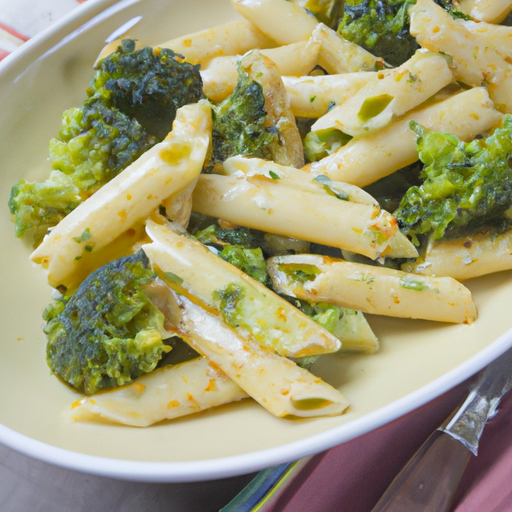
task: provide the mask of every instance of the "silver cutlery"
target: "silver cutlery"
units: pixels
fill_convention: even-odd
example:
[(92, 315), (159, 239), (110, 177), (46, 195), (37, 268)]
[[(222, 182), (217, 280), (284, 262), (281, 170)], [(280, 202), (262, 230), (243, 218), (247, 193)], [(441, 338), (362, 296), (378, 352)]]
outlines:
[(446, 422), (435, 431), (395, 478), (371, 512), (442, 512), (448, 510), (463, 473), (472, 455), (477, 456), (479, 441), (487, 421), (495, 415), (501, 399), (512, 386), (512, 350), (511, 348), (482, 371), (462, 405), (456, 409)]

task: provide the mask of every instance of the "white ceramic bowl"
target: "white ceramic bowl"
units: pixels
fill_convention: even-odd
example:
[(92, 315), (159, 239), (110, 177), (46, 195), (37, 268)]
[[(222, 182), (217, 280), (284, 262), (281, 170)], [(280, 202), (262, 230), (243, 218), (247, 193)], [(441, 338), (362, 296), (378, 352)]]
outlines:
[(236, 17), (228, 0), (90, 0), (71, 15), (31, 41), (0, 64), (0, 191), (4, 208), (0, 218), (1, 245), (0, 254), (2, 336), (0, 342), (0, 442), (33, 457), (68, 468), (107, 476), (148, 481), (197, 481), (248, 473), (271, 465), (317, 453), (369, 431), (403, 415), (468, 378), (512, 345), (512, 335), (507, 331), (512, 324), (512, 273), (508, 272), (469, 281), (481, 316), (472, 326), (368, 317), (382, 344), (376, 355), (329, 356), (314, 367), (317, 373), (342, 391), (352, 402), (349, 412), (339, 417), (299, 421), (279, 420), (249, 401), (144, 429), (70, 422), (67, 413), (76, 395), (51, 375), (45, 361), (45, 338), (41, 330), (41, 313), (51, 296), (42, 271), (32, 266), (28, 258), (31, 248), (15, 238), (6, 205), (11, 185), (21, 178), (42, 179), (48, 174), (47, 147), (49, 139), (57, 134), (62, 110), (80, 104), (93, 71), (91, 67), (106, 38), (120, 26), (138, 16), (143, 17), (130, 34), (152, 45)]

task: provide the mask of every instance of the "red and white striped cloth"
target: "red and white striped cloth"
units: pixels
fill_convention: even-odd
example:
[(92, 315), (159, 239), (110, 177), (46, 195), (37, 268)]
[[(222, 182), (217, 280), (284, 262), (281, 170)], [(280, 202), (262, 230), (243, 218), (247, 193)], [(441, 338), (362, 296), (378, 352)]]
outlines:
[(0, 0), (0, 61), (14, 51), (29, 39), (72, 10), (79, 4), (86, 0)]

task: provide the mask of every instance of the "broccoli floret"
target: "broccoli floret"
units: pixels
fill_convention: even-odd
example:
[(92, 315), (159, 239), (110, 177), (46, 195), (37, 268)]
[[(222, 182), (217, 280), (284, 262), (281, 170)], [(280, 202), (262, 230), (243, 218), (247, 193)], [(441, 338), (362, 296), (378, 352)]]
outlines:
[(239, 76), (236, 87), (232, 94), (219, 104), (213, 106), (212, 112), (213, 116), (212, 141), (213, 148), (211, 161), (207, 170), (211, 171), (215, 165), (222, 162), (232, 156), (241, 155), (272, 159), (272, 149), (279, 141), (279, 134), (276, 127), (266, 127), (267, 115), (265, 107), (265, 99), (262, 86), (248, 75), (239, 64), (238, 70)]
[(53, 167), (72, 178), (73, 182), (79, 189), (84, 199), (123, 170), (156, 142), (155, 137), (148, 135), (138, 122), (117, 109), (105, 105), (100, 99), (94, 97), (84, 102), (82, 108), (73, 108), (63, 112), (60, 140), (55, 138), (50, 141), (50, 159)]
[[(338, 31), (344, 38), (361, 46), (376, 56), (381, 57), (389, 64), (393, 66), (398, 66), (410, 58), (419, 47), (415, 39), (410, 33), (410, 20), (408, 12), (409, 8), (416, 3), (416, 0), (345, 0), (344, 14), (338, 26)], [(451, 0), (433, 0), (455, 18), (470, 19), (467, 15), (453, 7)]]
[(197, 102), (203, 95), (201, 79), (198, 66), (183, 62), (183, 58), (169, 49), (147, 47), (134, 51), (135, 41), (125, 39), (115, 53), (100, 61), (97, 72), (87, 92), (89, 96), (101, 98), (105, 104), (116, 108), (131, 118), (135, 118), (147, 133), (162, 141), (171, 129), (178, 107)]
[(209, 218), (211, 222), (207, 227), (202, 226), (199, 230), (191, 228), (191, 233), (202, 243), (206, 245), (212, 245), (221, 248), (228, 245), (236, 245), (251, 249), (261, 247), (264, 236), (263, 232), (241, 226), (227, 227), (223, 227), (217, 222), (213, 218)]
[(133, 255), (116, 260), (93, 272), (80, 286), (76, 292), (62, 296), (46, 308), (42, 318), (47, 322), (43, 330), (47, 336), (47, 362), (52, 371), (65, 382), (80, 391), (91, 394), (101, 390), (123, 385), (143, 374), (152, 371), (165, 353), (171, 348), (162, 342), (165, 335), (163, 315), (143, 291), (142, 286), (149, 283), (156, 277), (149, 265), (149, 261), (141, 249)]
[(194, 231), (193, 234), (200, 242), (212, 248), (220, 257), (229, 262), (241, 270), (254, 279), (267, 286), (271, 283), (266, 269), (265, 258), (261, 247), (264, 242), (264, 234), (263, 232), (239, 226), (232, 228), (222, 228), (218, 223), (214, 223), (209, 226), (199, 231)]
[(398, 170), (387, 176), (365, 187), (364, 190), (370, 194), (377, 202), (381, 208), (389, 212), (394, 211), (399, 207), (401, 200), (409, 188), (421, 185), (422, 181), (420, 177), (421, 171), (423, 166), (421, 162), (417, 162)]
[(508, 114), (503, 118), (501, 127), (497, 128), (492, 135), (486, 138), (478, 138), (466, 144), (453, 135), (428, 130), (411, 121), (411, 128), (418, 134), (418, 153), (424, 167), (421, 173), (422, 184), (408, 189), (394, 214), (403, 232), (413, 237), (414, 241), (418, 244), (417, 235), (425, 234), (432, 235), (434, 239), (456, 237), (491, 226), (500, 231), (510, 225), (512, 217), (512, 170), (510, 162), (512, 155), (512, 116)]
[(218, 255), (235, 266), (254, 279), (267, 286), (270, 286), (270, 279), (267, 272), (264, 256), (261, 248), (255, 248), (251, 249), (235, 245), (228, 245), (221, 250)]
[(95, 75), (87, 92), (88, 97), (81, 107), (68, 109), (63, 114), (59, 137), (50, 141), (50, 158), (53, 168), (65, 174), (68, 179), (61, 177), (57, 180), (63, 183), (63, 190), (55, 186), (55, 176), (43, 184), (19, 182), (13, 187), (9, 205), (16, 227), (16, 235), (33, 234), (36, 243), (42, 239), (48, 228), (56, 224), (79, 204), (125, 168), (156, 143), (164, 139), (170, 130), (177, 110), (180, 106), (198, 101), (202, 96), (202, 82), (198, 67), (184, 62), (172, 50), (147, 48), (135, 51), (135, 43), (131, 40), (124, 40), (117, 50), (99, 63)]
[(292, 0), (296, 3), (307, 10), (317, 18), (321, 22), (332, 28), (336, 28), (343, 13), (343, 0)]
[(345, 0), (344, 15), (338, 27), (338, 31), (344, 38), (361, 46), (376, 56), (381, 57), (390, 65), (397, 66), (409, 59), (414, 53), (418, 47), (415, 39), (409, 32), (410, 23), (408, 12), (409, 7), (415, 4), (415, 0)]
[(53, 171), (45, 182), (39, 183), (33, 183), (22, 180), (18, 182), (12, 187), (8, 204), (15, 224), (15, 235), (20, 238), (26, 231), (40, 231), (41, 238), (48, 228), (57, 224), (66, 215), (81, 203), (80, 190), (73, 182), (72, 178), (59, 171)]
[(131, 119), (120, 111), (106, 106), (96, 98), (91, 98), (80, 108), (69, 109), (63, 113), (60, 140), (55, 138), (50, 141), (50, 159), (54, 170), (45, 182), (33, 183), (22, 180), (15, 184), (11, 191), (9, 206), (15, 225), (15, 233), (19, 238), (27, 232), (33, 232), (36, 242), (40, 241), (48, 229), (58, 223), (84, 200), (135, 160), (155, 143), (156, 139), (146, 133), (135, 119)]
[[(287, 300), (305, 314), (331, 333), (338, 337), (343, 330), (343, 319), (345, 315), (354, 314), (354, 311), (341, 308), (337, 306), (326, 303), (310, 303), (304, 300), (289, 296), (281, 295)], [(308, 369), (315, 363), (319, 356), (313, 355), (295, 359), (295, 362), (302, 367)]]
[(300, 310), (330, 332), (335, 334), (339, 323), (345, 314), (353, 314), (353, 311), (344, 309), (334, 305), (322, 302), (316, 303), (310, 303), (304, 300), (290, 297), (289, 300), (291, 302)]

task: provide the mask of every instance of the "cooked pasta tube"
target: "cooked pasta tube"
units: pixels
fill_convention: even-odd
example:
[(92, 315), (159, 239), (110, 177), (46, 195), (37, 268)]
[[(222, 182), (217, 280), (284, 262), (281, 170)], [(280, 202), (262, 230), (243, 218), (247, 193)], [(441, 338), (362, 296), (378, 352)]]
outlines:
[(76, 421), (93, 421), (117, 423), (131, 426), (146, 427), (162, 421), (173, 419), (246, 398), (247, 394), (218, 368), (203, 357), (198, 358), (176, 365), (165, 366), (141, 377), (129, 385), (80, 399), (73, 403), (70, 416)]
[(444, 87), (453, 81), (453, 76), (446, 59), (442, 55), (436, 54), (423, 50), (419, 50), (407, 61), (399, 67), (389, 70), (373, 72), (366, 84), (346, 101), (332, 109), (311, 126), (312, 131), (334, 128), (352, 136), (364, 136), (384, 127), (397, 118), (424, 102)]
[[(192, 111), (198, 107), (192, 106), (188, 106), (178, 109), (175, 120), (173, 124), (172, 137), (193, 138), (199, 133), (205, 130), (211, 130), (211, 124), (209, 119), (210, 109), (206, 102), (200, 101), (201, 107), (204, 111), (204, 115), (195, 115)], [(186, 229), (188, 225), (192, 209), (192, 194), (197, 182), (198, 174), (191, 182), (178, 192), (162, 200), (160, 204), (165, 208), (166, 216), (179, 224)]]
[[(378, 341), (367, 321), (361, 312), (340, 308), (339, 315), (335, 321), (330, 315), (335, 314), (330, 310), (326, 313), (330, 318), (324, 318), (324, 322), (331, 321), (331, 326), (330, 330), (335, 337), (342, 342), (342, 351), (355, 351), (371, 353), (378, 349)], [(167, 304), (173, 305), (174, 301), (167, 296), (171, 293), (168, 287), (159, 285), (156, 289), (156, 295), (152, 296), (152, 299), (169, 319), (173, 316), (173, 311)], [(319, 315), (324, 314), (321, 307), (315, 313)], [(244, 338), (247, 333), (243, 333)], [(144, 290), (148, 293), (148, 289)], [(156, 302), (155, 297), (158, 298)]]
[(260, 53), (269, 58), (275, 63), (281, 75), (298, 76), (307, 75), (317, 66), (321, 45), (316, 39), (311, 38), (308, 40), (290, 44), (271, 49), (261, 49)]
[(488, 86), (490, 97), (501, 111), (512, 113), (512, 65), (509, 60), (512, 50), (512, 28), (492, 24), (455, 19), (445, 10), (432, 0), (418, 0), (416, 4), (410, 8), (409, 12), (411, 17), (411, 32), (421, 46), (435, 52), (443, 51), (453, 59), (454, 75), (457, 79), (471, 86), (479, 86), (484, 83)]
[(165, 209), (165, 213), (168, 218), (182, 226), (183, 228), (187, 228), (192, 210), (193, 201), (192, 200), (193, 191), (197, 183), (197, 177), (193, 180), (179, 192), (163, 200), (161, 204)]
[(334, 180), (352, 183), (362, 188), (418, 160), (416, 144), (417, 137), (408, 125), (412, 119), (429, 129), (451, 133), (463, 140), (468, 141), (489, 129), (501, 119), (502, 114), (495, 109), (486, 89), (478, 87), (451, 96), (444, 100), (414, 111), (408, 114), (403, 118), (374, 133), (364, 137), (355, 138), (330, 155), (317, 162), (313, 162), (307, 169), (314, 175), (324, 174)]
[(239, 14), (255, 25), (260, 31), (273, 40), (279, 45), (289, 44), (308, 39), (318, 23), (315, 17), (309, 14), (301, 7), (297, 3), (285, 0), (231, 0), (232, 4)]
[(311, 301), (322, 301), (368, 313), (397, 317), (423, 319), (443, 322), (464, 323), (472, 323), (478, 315), (470, 291), (453, 278), (444, 277), (419, 276), (392, 269), (348, 262), (318, 255), (291, 255), (273, 257), (268, 260), (268, 270), (275, 288), (284, 293)]
[(470, 16), (473, 20), (496, 24), (502, 22), (512, 10), (512, 0), (458, 0), (458, 9)]
[(229, 157), (224, 163), (221, 170), (223, 174), (230, 176), (241, 176), (243, 175), (257, 179), (259, 177), (268, 180), (279, 180), (280, 184), (285, 184), (300, 191), (323, 196), (327, 194), (338, 196), (344, 200), (367, 205), (378, 206), (377, 200), (364, 190), (352, 184), (337, 182), (322, 178), (312, 179), (311, 175), (293, 167), (280, 165), (272, 161), (258, 158), (239, 156)]
[(206, 97), (211, 101), (215, 103), (220, 102), (230, 95), (234, 90), (239, 76), (237, 64), (240, 58), (239, 56), (225, 56), (213, 58), (206, 67), (201, 69), (200, 73), (203, 83), (203, 91)]
[(443, 240), (435, 241), (428, 246), (425, 257), (411, 263), (407, 263), (402, 266), (403, 270), (423, 275), (449, 276), (459, 280), (464, 280), (505, 270), (512, 269), (512, 231), (508, 231), (499, 235), (490, 233), (474, 235), (453, 240)]
[(283, 76), (282, 79), (289, 97), (291, 109), (295, 116), (309, 118), (318, 118), (324, 115), (334, 106), (342, 103), (352, 96), (367, 83), (373, 73), (364, 71), (332, 75), (322, 75), (297, 77)]
[[(276, 66), (281, 75), (299, 76), (306, 75), (317, 65), (320, 45), (317, 41), (311, 39), (271, 49), (259, 50), (261, 54), (270, 59)], [(212, 102), (220, 102), (233, 92), (238, 78), (238, 72), (237, 63), (240, 58), (239, 56), (228, 56), (214, 58), (206, 68), (201, 71), (204, 93)]]
[(372, 71), (384, 68), (384, 63), (383, 59), (376, 57), (358, 45), (348, 41), (335, 31), (324, 24), (320, 22), (313, 32), (311, 37), (321, 43), (321, 49), (318, 64), (330, 74), (338, 74), (352, 72), (357, 72)]
[[(235, 267), (210, 251), (202, 244), (188, 235), (176, 225), (168, 223), (161, 224), (149, 219), (146, 229), (149, 236), (153, 242), (142, 246), (152, 265), (160, 276), (172, 287), (173, 283), (179, 285), (181, 292), (186, 291), (194, 301), (201, 301), (205, 307), (221, 312), (227, 323), (241, 333), (249, 332), (260, 344), (271, 348), (281, 355), (295, 357), (334, 352), (340, 348), (341, 344), (339, 340), (283, 299), (258, 282), (252, 279)], [(198, 273), (198, 269), (208, 270)]]
[(233, 56), (245, 53), (253, 48), (271, 48), (276, 44), (261, 32), (254, 24), (246, 20), (239, 20), (215, 26), (211, 28), (164, 42), (158, 46), (164, 48), (169, 48), (178, 54), (183, 55), (188, 62), (205, 66), (214, 58), (221, 56)]
[(279, 355), (272, 350), (262, 346), (249, 336), (242, 336), (223, 322), (220, 316), (207, 311), (183, 296), (171, 291), (176, 307), (171, 322), (179, 335), (197, 351), (218, 367), (250, 396), (276, 417), (309, 417), (341, 414), (350, 404), (339, 391), (287, 358)]
[(278, 179), (246, 176), (201, 175), (193, 195), (193, 210), (199, 213), (216, 217), (235, 224), (299, 239), (349, 250), (375, 259), (381, 256), (402, 257), (417, 257), (417, 250), (399, 230), (395, 219), (391, 214), (375, 206), (342, 200), (325, 190), (323, 194), (314, 194), (302, 191)]
[[(96, 260), (96, 254), (138, 223), (144, 220), (165, 199), (177, 194), (195, 180), (202, 169), (210, 142), (211, 128), (211, 111), (207, 101), (193, 105), (185, 106), (177, 118), (176, 133), (171, 132), (164, 141), (154, 146), (123, 171), (75, 209), (56, 226), (31, 255), (31, 260), (48, 269), (48, 280), (54, 288), (63, 285), (69, 288), (76, 286), (84, 277), (84, 269), (91, 270), (90, 265)], [(189, 121), (186, 127), (179, 126), (185, 120)]]

